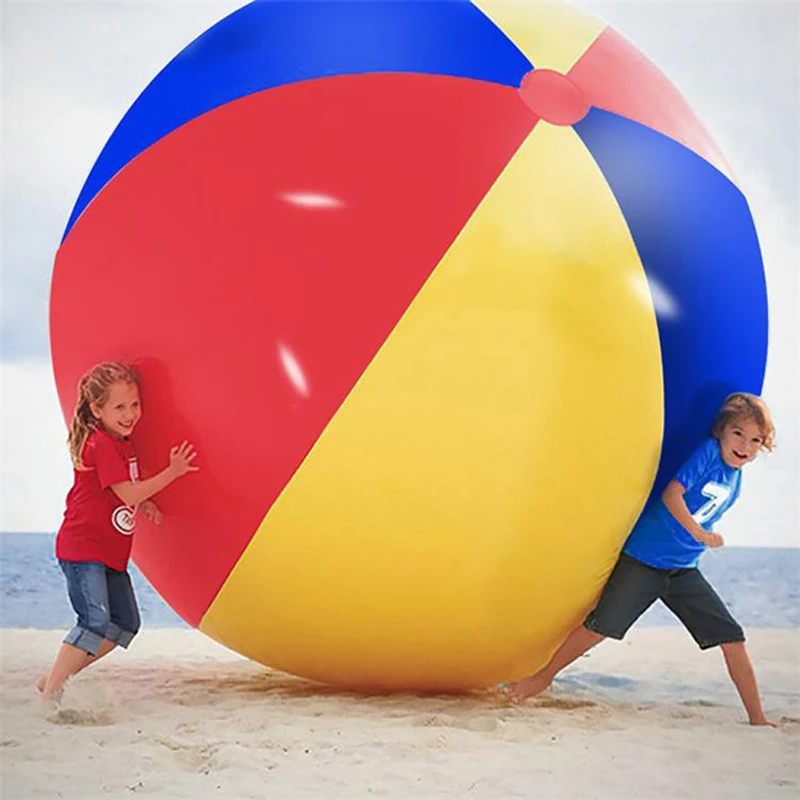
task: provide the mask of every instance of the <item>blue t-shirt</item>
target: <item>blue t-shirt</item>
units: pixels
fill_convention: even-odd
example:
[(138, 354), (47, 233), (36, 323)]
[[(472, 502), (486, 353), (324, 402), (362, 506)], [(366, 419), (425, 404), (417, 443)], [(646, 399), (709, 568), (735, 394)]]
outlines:
[[(678, 471), (674, 479), (686, 489), (683, 498), (691, 515), (704, 530), (711, 531), (714, 525), (739, 496), (741, 483), (741, 470), (728, 465), (723, 461), (718, 440), (710, 437), (697, 449)], [(695, 567), (706, 546), (695, 539), (678, 521), (659, 498), (640, 517), (623, 547), (623, 552), (653, 567), (668, 569)]]

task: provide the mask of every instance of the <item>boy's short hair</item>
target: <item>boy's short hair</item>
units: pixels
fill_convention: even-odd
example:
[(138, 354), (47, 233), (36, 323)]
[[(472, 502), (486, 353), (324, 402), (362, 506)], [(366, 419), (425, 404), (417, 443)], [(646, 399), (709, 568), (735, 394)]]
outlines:
[(741, 418), (752, 419), (760, 429), (763, 438), (762, 449), (772, 451), (775, 445), (775, 428), (768, 408), (765, 402), (758, 396), (743, 392), (737, 392), (729, 395), (718, 412), (712, 428), (711, 435), (718, 439), (722, 436), (725, 427)]

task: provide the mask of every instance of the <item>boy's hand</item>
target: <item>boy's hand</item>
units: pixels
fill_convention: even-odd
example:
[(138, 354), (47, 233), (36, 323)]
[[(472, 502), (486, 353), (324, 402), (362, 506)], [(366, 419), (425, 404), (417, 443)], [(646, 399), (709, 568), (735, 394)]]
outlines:
[(173, 447), (170, 452), (170, 468), (176, 478), (190, 472), (198, 471), (199, 467), (193, 465), (192, 461), (196, 458), (197, 454), (194, 450), (193, 446), (185, 440), (180, 446)]
[(707, 532), (701, 540), (706, 545), (711, 548), (715, 548), (720, 547), (724, 545), (724, 540), (721, 534), (711, 532)]
[(153, 522), (154, 524), (159, 525), (163, 517), (162, 513), (153, 501), (149, 500), (146, 500), (139, 504), (139, 510), (144, 514), (146, 518)]

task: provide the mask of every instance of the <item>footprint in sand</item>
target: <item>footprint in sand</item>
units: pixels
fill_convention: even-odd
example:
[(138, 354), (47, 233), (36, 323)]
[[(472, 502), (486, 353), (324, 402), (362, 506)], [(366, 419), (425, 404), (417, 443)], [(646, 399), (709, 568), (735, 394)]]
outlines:
[(466, 716), (462, 718), (457, 716), (452, 716), (440, 714), (426, 715), (414, 721), (416, 726), (431, 727), (456, 728), (467, 730), (482, 732), (490, 732), (495, 730), (498, 726), (498, 722), (496, 718), (489, 716)]
[(689, 700), (681, 701), (680, 705), (689, 707), (708, 708), (712, 708), (717, 707), (720, 705), (714, 702), (701, 699), (697, 699), (695, 700)]
[(596, 707), (598, 704), (595, 702), (587, 700), (562, 698), (543, 696), (539, 696), (535, 701), (535, 707), (540, 708), (552, 708), (562, 710), (574, 710), (584, 708)]

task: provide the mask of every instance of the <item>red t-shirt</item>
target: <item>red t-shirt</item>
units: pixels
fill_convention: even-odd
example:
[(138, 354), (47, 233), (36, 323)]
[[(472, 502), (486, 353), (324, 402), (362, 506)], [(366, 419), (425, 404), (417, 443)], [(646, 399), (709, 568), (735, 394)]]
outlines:
[(138, 480), (138, 465), (131, 441), (116, 438), (100, 428), (88, 436), (82, 451), (83, 470), (74, 470), (74, 483), (67, 497), (64, 519), (56, 538), (56, 557), (69, 561), (98, 561), (115, 570), (123, 571), (127, 569), (135, 523), (134, 509), (126, 506), (110, 487), (118, 483)]

